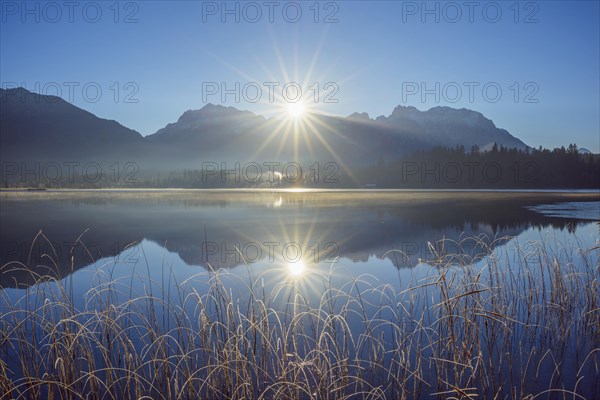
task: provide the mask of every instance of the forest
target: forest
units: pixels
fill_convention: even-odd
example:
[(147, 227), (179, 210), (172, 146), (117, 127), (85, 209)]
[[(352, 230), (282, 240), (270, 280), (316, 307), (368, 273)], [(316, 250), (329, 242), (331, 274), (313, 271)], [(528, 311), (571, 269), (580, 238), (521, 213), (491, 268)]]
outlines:
[(296, 170), (289, 174), (264, 174), (260, 176), (250, 174), (241, 169), (242, 173), (229, 171), (190, 169), (162, 172), (148, 172), (135, 168), (136, 173), (115, 179), (112, 171), (90, 177), (75, 173), (58, 178), (37, 174), (21, 174), (19, 179), (3, 179), (2, 188), (187, 188), (191, 189), (214, 188), (307, 188), (356, 189), (360, 188), (383, 189), (600, 189), (600, 155), (579, 151), (577, 144), (570, 144), (567, 148), (518, 150), (495, 145), (488, 151), (481, 151), (475, 146), (467, 150), (462, 145), (453, 148), (439, 147), (412, 152), (399, 159), (388, 161), (381, 157), (366, 161), (359, 167), (348, 168), (338, 163), (325, 163), (325, 168), (318, 171), (312, 167)]

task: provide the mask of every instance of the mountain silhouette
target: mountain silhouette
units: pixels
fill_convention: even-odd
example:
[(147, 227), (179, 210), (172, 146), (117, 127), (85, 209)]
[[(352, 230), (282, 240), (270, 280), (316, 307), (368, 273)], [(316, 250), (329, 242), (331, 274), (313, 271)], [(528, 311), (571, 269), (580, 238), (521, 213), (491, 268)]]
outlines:
[(426, 150), (438, 146), (451, 147), (462, 146), (469, 151), (473, 145), (485, 151), (495, 144), (509, 148), (527, 149), (527, 145), (503, 129), (497, 128), (492, 121), (476, 111), (446, 107), (434, 107), (424, 112), (412, 107), (397, 106), (388, 117), (382, 116), (372, 119), (365, 113), (355, 113), (346, 117), (309, 114), (304, 121), (295, 126), (284, 119), (268, 118), (231, 107), (209, 104), (198, 110), (188, 110), (175, 122), (146, 137), (114, 121), (100, 118), (57, 97), (41, 95), (19, 88), (7, 90), (0, 89), (0, 155), (3, 161), (22, 162), (136, 162), (148, 171), (170, 171), (186, 168), (201, 168), (205, 162), (227, 163), (256, 161), (297, 162), (306, 164), (335, 162), (348, 167), (371, 165), (382, 159), (392, 161), (416, 150)]
[(145, 141), (142, 135), (135, 131), (125, 127), (113, 120), (102, 119), (55, 96), (46, 96), (30, 92), (22, 88), (15, 89), (0, 89), (0, 155), (3, 161), (24, 162), (63, 162), (92, 160), (96, 161), (109, 160), (137, 151)]

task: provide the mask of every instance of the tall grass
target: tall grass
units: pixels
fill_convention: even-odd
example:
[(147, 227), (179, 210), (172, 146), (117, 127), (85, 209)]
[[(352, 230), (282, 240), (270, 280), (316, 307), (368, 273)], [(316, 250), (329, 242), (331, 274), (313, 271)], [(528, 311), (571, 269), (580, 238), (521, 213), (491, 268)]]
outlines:
[[(382, 398), (589, 399), (600, 398), (600, 286), (599, 246), (584, 250), (558, 243), (527, 243), (494, 251), (493, 242), (484, 257), (476, 260), (454, 253), (446, 253), (443, 241), (431, 246), (432, 260), (429, 273), (402, 288), (369, 275), (350, 276), (340, 283), (339, 273), (343, 266), (335, 266), (310, 278), (319, 285), (310, 290), (289, 278), (267, 289), (264, 275), (254, 276), (250, 267), (245, 278), (223, 270), (209, 271), (185, 282), (155, 282), (147, 275), (132, 273), (128, 280), (115, 279), (107, 272), (87, 294), (82, 306), (77, 308), (71, 280), (36, 275), (36, 282), (18, 302), (4, 291), (0, 300), (0, 399), (377, 399)], [(144, 288), (138, 294), (133, 287)]]

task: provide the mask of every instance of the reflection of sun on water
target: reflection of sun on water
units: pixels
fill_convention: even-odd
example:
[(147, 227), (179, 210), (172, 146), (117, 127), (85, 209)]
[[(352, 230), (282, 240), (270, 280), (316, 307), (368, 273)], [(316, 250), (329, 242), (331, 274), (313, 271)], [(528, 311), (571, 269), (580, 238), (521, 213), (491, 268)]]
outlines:
[(287, 267), (289, 275), (294, 278), (298, 278), (299, 277), (306, 271), (306, 267), (305, 263), (301, 260), (300, 260), (296, 262), (291, 262), (287, 263)]

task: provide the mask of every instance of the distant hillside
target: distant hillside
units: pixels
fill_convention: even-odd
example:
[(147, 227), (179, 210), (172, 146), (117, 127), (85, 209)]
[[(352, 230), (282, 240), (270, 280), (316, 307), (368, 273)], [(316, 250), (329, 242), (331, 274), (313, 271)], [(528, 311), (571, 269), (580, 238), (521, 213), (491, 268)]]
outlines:
[(442, 146), (449, 147), (464, 146), (467, 151), (476, 145), (483, 151), (491, 149), (494, 143), (509, 148), (526, 149), (527, 145), (506, 131), (496, 127), (492, 121), (475, 111), (442, 107), (436, 107), (424, 112), (412, 107), (398, 106), (389, 117), (381, 116), (374, 120), (365, 113), (355, 113), (347, 117), (336, 117), (314, 114), (310, 116), (309, 123), (296, 137), (289, 132), (290, 127), (275, 118), (267, 120), (250, 112), (238, 110), (234, 108), (209, 104), (199, 110), (185, 112), (177, 122), (168, 125), (147, 138), (150, 142), (159, 144), (166, 150), (193, 164), (199, 157), (205, 160), (218, 160), (259, 161), (263, 160), (286, 161), (293, 160), (301, 162), (328, 161), (342, 162), (349, 166), (373, 163), (379, 159), (394, 160), (412, 151)]
[(83, 160), (107, 160), (138, 151), (144, 140), (141, 134), (124, 126), (113, 120), (102, 119), (57, 97), (39, 95), (18, 87), (18, 89), (0, 89), (0, 155), (3, 161), (52, 161), (59, 162)]
[(494, 143), (509, 148), (527, 149), (525, 144), (505, 130), (498, 128), (480, 113), (471, 110), (436, 107), (424, 112), (412, 107), (397, 106), (390, 115), (372, 119), (365, 113), (355, 113), (347, 117), (339, 117), (311, 114), (295, 133), (292, 125), (275, 118), (268, 119), (236, 108), (209, 104), (198, 110), (188, 110), (175, 122), (146, 137), (111, 120), (102, 119), (57, 97), (39, 95), (20, 88), (0, 91), (0, 146), (2, 161), (93, 161), (102, 162), (134, 160), (143, 168), (154, 171), (169, 171), (185, 168), (200, 168), (203, 162), (224, 162), (271, 161), (309, 163), (336, 162), (343, 166), (353, 167), (373, 164), (379, 160), (392, 161), (416, 150), (425, 150), (440, 146), (449, 147), (463, 146), (467, 150), (476, 145), (482, 150), (491, 149)]
[(499, 146), (524, 150), (529, 147), (519, 139), (511, 135), (508, 131), (496, 127), (492, 121), (476, 111), (465, 109), (456, 109), (448, 107), (434, 107), (426, 111), (420, 111), (413, 107), (397, 106), (389, 117), (380, 116), (376, 120), (399, 128), (413, 130), (426, 137), (431, 142), (438, 146), (453, 147), (461, 145), (470, 150), (471, 146), (476, 145), (482, 150), (491, 150), (495, 142)]

